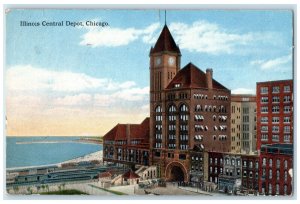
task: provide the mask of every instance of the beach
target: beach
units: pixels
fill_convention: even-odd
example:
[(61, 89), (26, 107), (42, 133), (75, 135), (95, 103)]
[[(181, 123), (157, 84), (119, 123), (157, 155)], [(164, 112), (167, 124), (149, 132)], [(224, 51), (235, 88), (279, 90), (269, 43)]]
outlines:
[(103, 156), (103, 150), (102, 150), (95, 152), (79, 157), (73, 159), (58, 163), (55, 165), (61, 166), (62, 164), (71, 163), (76, 163), (86, 161), (92, 161), (96, 160), (102, 162)]

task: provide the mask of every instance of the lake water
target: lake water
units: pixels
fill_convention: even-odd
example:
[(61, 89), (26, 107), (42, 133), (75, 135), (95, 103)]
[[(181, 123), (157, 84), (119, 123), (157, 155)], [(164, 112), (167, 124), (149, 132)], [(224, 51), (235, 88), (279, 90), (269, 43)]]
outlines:
[[(72, 140), (78, 139), (81, 137), (6, 137), (6, 168), (18, 167), (33, 166), (53, 164), (76, 158), (87, 154), (102, 150), (102, 145), (98, 144), (87, 144), (72, 142), (65, 142)], [(28, 144), (25, 142), (46, 142), (49, 141), (62, 141), (59, 143), (34, 143)]]

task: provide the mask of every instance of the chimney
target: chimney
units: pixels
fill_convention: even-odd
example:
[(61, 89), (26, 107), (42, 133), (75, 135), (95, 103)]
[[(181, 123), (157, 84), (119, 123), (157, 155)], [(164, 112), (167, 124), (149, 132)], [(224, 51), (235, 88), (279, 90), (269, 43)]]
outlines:
[(130, 143), (130, 138), (131, 140), (130, 136), (131, 132), (130, 134), (130, 124), (127, 124), (126, 127), (126, 133), (127, 141), (127, 145), (131, 144)]
[(211, 68), (207, 68), (209, 69), (206, 69), (206, 74), (207, 86), (209, 90), (213, 88), (212, 80), (213, 74), (213, 70)]

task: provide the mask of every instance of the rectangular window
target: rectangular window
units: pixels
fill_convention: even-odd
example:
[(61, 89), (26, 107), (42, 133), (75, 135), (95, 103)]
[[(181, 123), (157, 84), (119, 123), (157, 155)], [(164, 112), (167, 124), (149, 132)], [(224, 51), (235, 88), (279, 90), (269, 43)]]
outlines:
[(284, 96), (284, 103), (287, 103), (291, 101), (291, 100), (290, 96)]
[(284, 91), (285, 93), (290, 92), (290, 86), (288, 85), (286, 86), (284, 86)]
[(272, 123), (279, 123), (279, 117), (272, 117)]
[(272, 93), (279, 93), (280, 91), (280, 90), (279, 86), (274, 86), (272, 89)]
[[(280, 159), (277, 159), (276, 162), (276, 168), (280, 168)], [(278, 172), (279, 172), (279, 171), (278, 170)]]
[(284, 113), (290, 113), (291, 109), (290, 106), (284, 106)]
[(279, 113), (279, 106), (273, 106), (272, 109), (272, 113)]
[(247, 115), (245, 116), (243, 116), (243, 122), (247, 122), (248, 124), (249, 120), (249, 116)]
[(272, 169), (270, 169), (269, 172), (269, 179), (272, 179)]
[(179, 159), (181, 160), (185, 160), (186, 159), (186, 155), (184, 154), (179, 154)]
[(261, 109), (261, 113), (268, 113), (268, 107), (266, 106), (262, 106)]
[(261, 99), (261, 103), (268, 103), (268, 97), (262, 97)]
[(290, 117), (284, 117), (284, 123), (290, 123)]
[(272, 132), (279, 132), (279, 126), (272, 126)]
[(261, 87), (261, 94), (267, 94), (268, 92), (268, 87)]
[(249, 114), (249, 108), (247, 107), (243, 107), (243, 114)]
[(262, 126), (261, 128), (261, 132), (268, 132), (268, 126)]
[(284, 142), (288, 142), (289, 144), (290, 140), (290, 135), (284, 135)]
[(284, 126), (284, 133), (290, 133), (290, 126)]
[(280, 98), (278, 96), (274, 96), (272, 99), (272, 102), (275, 103), (279, 103), (280, 102)]
[(262, 134), (261, 137), (261, 141), (268, 141), (268, 134)]
[(279, 141), (279, 135), (272, 135), (272, 141), (277, 142)]
[(261, 123), (268, 123), (268, 117), (261, 117)]

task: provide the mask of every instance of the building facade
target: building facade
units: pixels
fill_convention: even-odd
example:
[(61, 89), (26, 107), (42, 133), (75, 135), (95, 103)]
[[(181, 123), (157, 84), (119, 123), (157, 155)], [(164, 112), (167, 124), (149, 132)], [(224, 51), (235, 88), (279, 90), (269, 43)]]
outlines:
[(277, 81), (261, 82), (257, 83), (257, 150), (260, 150), (262, 144), (293, 143), (293, 80), (280, 80), (282, 81)]
[(242, 190), (245, 192), (251, 193), (255, 194), (258, 193), (259, 187), (258, 189), (259, 179), (259, 156), (257, 155), (251, 155), (243, 154), (241, 155), (242, 161)]
[(226, 193), (233, 193), (240, 189), (241, 185), (241, 160), (241, 156), (238, 154), (228, 154), (224, 153), (223, 156), (223, 162), (224, 160), (223, 167), (223, 171), (219, 176), (219, 191)]
[(257, 130), (256, 121), (256, 96), (252, 95), (232, 95), (231, 98), (231, 140), (232, 138), (231, 147), (231, 152), (235, 153), (252, 154), (256, 153), (256, 128)]
[(149, 118), (147, 118), (140, 124), (118, 124), (112, 129), (107, 133), (103, 136), (103, 162), (110, 162), (129, 165), (133, 167), (137, 164), (142, 165), (149, 165), (149, 123)]
[(223, 153), (219, 152), (208, 152), (208, 163), (206, 171), (208, 175), (207, 177), (207, 181), (216, 184), (214, 185), (218, 185), (219, 179), (219, 175), (224, 173), (223, 172), (224, 164)]
[(259, 164), (260, 168), (259, 177), (259, 193), (266, 195), (292, 195), (292, 188), (293, 180), (292, 182), (293, 166), (293, 144), (270, 144), (268, 145), (262, 145), (261, 147)]
[(204, 151), (220, 151), (229, 152), (231, 140), (230, 137), (230, 91), (225, 87), (213, 79), (213, 73), (212, 69), (207, 69), (205, 73), (191, 63), (180, 69), (181, 54), (179, 48), (176, 44), (167, 26), (164, 27), (155, 45), (150, 52), (150, 157), (153, 165), (158, 165), (160, 176), (168, 180), (190, 181), (192, 176), (191, 152), (195, 155), (195, 150)]

